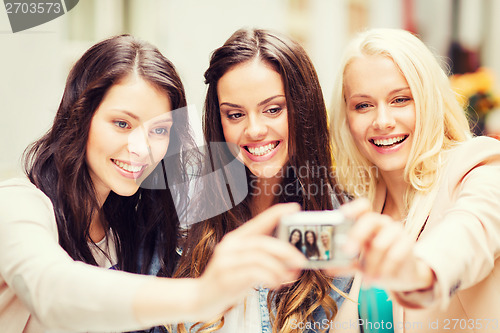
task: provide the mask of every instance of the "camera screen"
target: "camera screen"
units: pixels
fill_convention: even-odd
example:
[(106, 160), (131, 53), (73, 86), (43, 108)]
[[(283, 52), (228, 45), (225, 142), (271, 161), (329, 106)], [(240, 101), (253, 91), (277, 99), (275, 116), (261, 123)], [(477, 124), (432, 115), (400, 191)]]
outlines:
[(336, 227), (331, 225), (296, 225), (288, 227), (289, 242), (302, 252), (309, 260), (326, 261), (333, 259), (335, 257), (338, 246), (334, 246), (339, 243), (335, 233)]
[(288, 242), (302, 252), (308, 260), (307, 267), (312, 269), (337, 265), (347, 265), (352, 262), (353, 256), (344, 252), (343, 249), (348, 240), (348, 234), (353, 222), (348, 219), (338, 210), (333, 211), (304, 211), (282, 217), (278, 232), (279, 238), (284, 241)]

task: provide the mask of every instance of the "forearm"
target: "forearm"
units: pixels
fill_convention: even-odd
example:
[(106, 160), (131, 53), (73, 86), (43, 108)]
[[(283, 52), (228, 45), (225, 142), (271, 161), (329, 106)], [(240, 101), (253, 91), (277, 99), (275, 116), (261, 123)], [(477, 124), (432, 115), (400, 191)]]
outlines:
[[(133, 310), (137, 320), (146, 326), (154, 326), (187, 321), (206, 319), (201, 312), (204, 293), (200, 279), (173, 279), (159, 278), (155, 277), (140, 287), (133, 302)], [(208, 304), (206, 308), (210, 308)]]
[[(45, 274), (38, 279), (39, 283), (35, 285), (28, 282), (29, 296), (32, 301), (30, 305), (29, 299), (22, 299), (44, 326), (51, 329), (58, 329), (76, 331), (126, 331), (139, 329), (147, 327), (137, 317), (133, 309), (134, 300), (142, 286), (148, 283), (154, 277), (144, 276), (90, 266), (79, 262), (74, 262), (69, 265), (48, 268)], [(15, 292), (20, 295), (19, 288)]]

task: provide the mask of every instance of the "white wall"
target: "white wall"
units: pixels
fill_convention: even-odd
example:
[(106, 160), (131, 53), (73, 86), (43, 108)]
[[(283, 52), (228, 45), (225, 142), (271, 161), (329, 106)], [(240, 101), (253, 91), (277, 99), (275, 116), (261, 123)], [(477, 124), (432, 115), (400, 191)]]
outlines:
[(158, 45), (163, 53), (174, 63), (185, 85), (189, 104), (194, 104), (201, 115), (206, 88), (203, 79), (203, 72), (207, 69), (211, 52), (222, 44), (233, 32), (242, 27), (264, 27), (285, 33), (286, 17), (287, 13), (284, 1), (278, 1), (256, 0), (252, 1), (236, 0), (201, 1), (195, 0), (184, 0), (182, 1), (165, 1), (160, 3), (158, 13), (160, 13), (158, 29)]
[[(0, 94), (2, 121), (0, 125), (0, 137), (2, 158), (0, 164), (0, 180), (21, 173), (19, 159), (25, 147), (45, 132), (50, 126), (64, 88), (64, 81), (72, 63), (89, 47), (96, 42), (113, 34), (124, 33), (123, 2), (119, 0), (86, 0), (80, 2), (73, 10), (51, 22), (24, 32), (12, 34), (5, 12), (0, 9), (0, 41), (2, 48), (0, 55)], [(203, 79), (203, 74), (208, 65), (210, 53), (219, 46), (237, 29), (243, 27), (260, 27), (288, 33), (296, 18), (290, 12), (287, 0), (217, 0), (213, 1), (187, 0), (130, 0), (132, 19), (130, 23), (131, 32), (136, 36), (152, 42), (175, 64), (186, 87), (188, 102), (201, 112), (206, 88)], [(314, 22), (305, 37), (310, 39), (310, 47), (304, 46), (308, 49), (317, 69), (328, 99), (331, 89), (336, 57), (343, 43), (345, 14), (345, 0), (333, 1), (311, 0), (304, 15), (304, 22)]]
[(500, 89), (500, 21), (498, 18), (498, 13), (500, 13), (500, 1), (496, 0), (486, 0), (490, 2), (490, 14), (489, 21), (491, 24), (491, 26), (486, 33), (485, 44), (484, 43), (483, 57), (484, 65), (490, 67), (495, 74), (496, 79), (497, 89)]
[[(0, 180), (21, 173), (19, 159), (25, 147), (45, 132), (50, 126), (62, 93), (66, 76), (72, 63), (91, 45), (111, 35), (128, 32), (153, 43), (175, 64), (186, 87), (188, 102), (201, 112), (206, 87), (203, 82), (203, 74), (208, 65), (210, 53), (219, 46), (237, 29), (244, 26), (273, 29), (300, 39), (316, 67), (328, 106), (337, 64), (342, 49), (349, 38), (349, 6), (354, 3), (366, 5), (368, 13), (366, 21), (360, 24), (369, 27), (402, 27), (401, 0), (211, 0), (129, 0), (131, 17), (128, 31), (123, 30), (127, 25), (127, 18), (123, 15), (126, 2), (119, 0), (83, 0), (67, 14), (48, 23), (13, 35), (4, 9), (0, 7), (0, 154)], [(442, 55), (447, 51), (449, 35), (451, 0), (415, 0), (418, 24), (424, 41)], [(493, 68), (500, 79), (500, 45), (497, 35), (500, 30), (500, 21), (496, 19), (496, 13), (500, 13), (500, 0), (477, 0), (490, 1), (492, 29), (487, 36), (484, 58), (484, 64)]]
[(55, 20), (44, 25), (30, 30), (26, 32), (12, 33), (5, 10), (0, 7), (0, 120), (0, 180), (9, 177), (21, 174), (19, 158), (26, 146), (45, 132), (49, 127), (62, 93), (65, 73), (63, 73), (64, 54), (62, 51), (61, 20)]

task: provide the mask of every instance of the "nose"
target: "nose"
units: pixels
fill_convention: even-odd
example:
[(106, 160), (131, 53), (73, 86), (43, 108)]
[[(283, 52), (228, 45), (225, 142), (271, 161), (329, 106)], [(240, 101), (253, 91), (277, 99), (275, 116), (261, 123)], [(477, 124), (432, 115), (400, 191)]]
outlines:
[(377, 109), (377, 110), (374, 121), (373, 122), (373, 126), (375, 129), (382, 130), (391, 129), (395, 127), (395, 120), (393, 116), (392, 111), (384, 105), (380, 105)]
[(129, 134), (128, 139), (128, 148), (129, 154), (137, 158), (137, 157), (142, 158), (151, 154), (150, 151), (151, 151), (146, 130), (142, 126), (135, 129)]
[(260, 116), (261, 115), (250, 115), (248, 119), (248, 122), (244, 132), (246, 136), (253, 140), (258, 140), (263, 139), (267, 136), (268, 128), (265, 122)]

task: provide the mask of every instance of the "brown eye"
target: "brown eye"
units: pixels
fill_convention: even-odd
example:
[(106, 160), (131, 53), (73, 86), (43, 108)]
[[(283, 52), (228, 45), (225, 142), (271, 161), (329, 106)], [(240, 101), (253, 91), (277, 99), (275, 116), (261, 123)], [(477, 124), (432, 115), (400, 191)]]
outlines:
[(277, 108), (272, 108), (265, 111), (266, 113), (273, 114), (277, 114), (282, 111), (282, 108), (280, 107), (275, 107)]
[(232, 113), (228, 114), (230, 113), (227, 114), (227, 118), (231, 120), (235, 120), (240, 118), (244, 115), (242, 113), (238, 113), (236, 112), (237, 113)]

